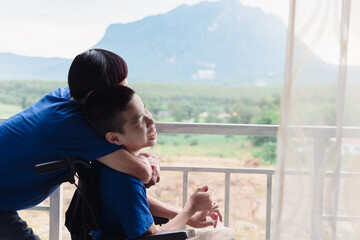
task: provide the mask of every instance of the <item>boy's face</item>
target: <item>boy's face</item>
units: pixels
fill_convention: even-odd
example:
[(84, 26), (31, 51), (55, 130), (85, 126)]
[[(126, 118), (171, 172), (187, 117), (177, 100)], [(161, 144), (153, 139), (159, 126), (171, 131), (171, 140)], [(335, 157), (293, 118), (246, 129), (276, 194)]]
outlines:
[(129, 152), (135, 154), (140, 150), (145, 147), (153, 146), (156, 142), (157, 136), (155, 125), (155, 121), (150, 112), (146, 108), (141, 99), (138, 95), (134, 94), (130, 102), (127, 110), (121, 113), (123, 118), (126, 122), (123, 126), (123, 133), (119, 133), (119, 139)]

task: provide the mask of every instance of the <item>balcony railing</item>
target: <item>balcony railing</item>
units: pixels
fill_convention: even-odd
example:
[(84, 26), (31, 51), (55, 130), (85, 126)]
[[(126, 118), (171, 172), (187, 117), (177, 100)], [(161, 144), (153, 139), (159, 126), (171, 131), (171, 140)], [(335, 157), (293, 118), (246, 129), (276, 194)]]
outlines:
[(275, 171), (271, 169), (263, 169), (241, 168), (230, 168), (208, 167), (189, 167), (167, 166), (162, 166), (160, 171), (179, 171), (183, 173), (183, 182), (182, 199), (183, 207), (187, 198), (188, 186), (188, 176), (189, 172), (200, 172), (225, 173), (225, 180), (224, 184), (225, 188), (224, 201), (224, 226), (229, 227), (230, 207), (230, 178), (232, 173), (266, 175), (267, 177), (266, 205), (266, 240), (270, 239), (270, 231), (271, 213), (272, 181), (272, 177)]
[[(183, 173), (183, 191), (182, 195), (183, 201), (187, 199), (188, 177), (188, 172), (202, 172), (225, 173), (225, 191), (224, 202), (225, 206), (224, 221), (224, 226), (229, 226), (230, 206), (230, 182), (231, 174), (235, 173), (246, 174), (262, 174), (267, 176), (266, 211), (266, 240), (270, 240), (271, 212), (272, 178), (275, 170), (269, 169), (235, 168), (199, 167), (188, 167), (162, 166), (161, 171), (179, 171)], [(254, 125), (232, 124), (211, 124), (189, 123), (163, 123), (156, 123), (156, 128), (159, 133), (177, 134), (200, 134), (223, 135), (261, 136), (270, 136), (277, 137), (278, 126), (272, 125)], [(326, 141), (330, 138), (335, 138), (336, 127), (302, 127), (305, 136), (313, 139), (314, 149), (314, 165), (315, 169), (320, 163), (315, 159), (322, 159), (325, 153)], [(62, 224), (61, 220), (62, 212), (62, 191), (60, 187), (51, 197), (50, 202), (50, 207), (46, 206), (45, 207), (39, 206), (32, 208), (35, 210), (50, 210), (50, 240), (61, 240), (61, 230)], [(360, 138), (360, 128), (344, 128), (344, 138)], [(290, 134), (293, 129), (289, 128)]]

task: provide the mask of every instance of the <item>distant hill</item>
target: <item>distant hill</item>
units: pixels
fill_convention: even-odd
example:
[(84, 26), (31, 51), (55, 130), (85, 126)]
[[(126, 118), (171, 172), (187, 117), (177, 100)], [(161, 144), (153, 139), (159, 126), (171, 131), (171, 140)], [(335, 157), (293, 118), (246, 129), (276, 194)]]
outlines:
[(68, 59), (56, 58), (28, 57), (17, 55), (10, 53), (0, 53), (0, 80), (67, 80), (67, 74), (72, 60)]
[[(236, 0), (225, 0), (218, 2), (202, 2), (193, 6), (183, 5), (167, 13), (148, 17), (136, 22), (125, 24), (113, 24), (108, 27), (104, 36), (94, 47), (107, 49), (116, 52), (127, 61), (129, 69), (129, 80), (134, 81), (145, 81), (191, 83), (205, 83), (229, 85), (278, 85), (282, 83), (285, 60), (286, 34), (286, 26), (279, 18), (273, 15), (264, 13), (260, 8), (246, 7)], [(0, 80), (15, 79), (65, 80), (71, 61), (67, 59), (53, 58), (38, 58), (24, 57), (6, 53), (0, 53)], [(308, 63), (310, 67), (325, 69), (325, 76), (331, 76), (331, 82), (336, 81), (336, 68), (323, 62), (320, 58), (312, 57)], [(324, 77), (304, 72), (304, 76), (309, 76), (308, 81), (315, 84)]]

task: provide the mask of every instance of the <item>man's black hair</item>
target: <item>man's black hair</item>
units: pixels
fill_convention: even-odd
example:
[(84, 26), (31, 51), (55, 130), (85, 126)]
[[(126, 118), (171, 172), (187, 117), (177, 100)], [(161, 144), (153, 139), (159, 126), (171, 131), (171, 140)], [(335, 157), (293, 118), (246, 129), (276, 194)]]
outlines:
[(132, 89), (125, 86), (119, 85), (114, 86), (110, 86), (102, 87), (96, 90), (90, 94), (86, 101), (85, 106), (85, 115), (88, 121), (95, 131), (101, 136), (105, 136), (107, 132), (116, 132), (123, 133), (123, 126), (125, 122), (124, 118), (122, 116), (122, 112), (127, 110), (130, 102), (132, 98), (135, 93)]
[(118, 55), (109, 51), (101, 49), (90, 49), (76, 56), (71, 65), (68, 75), (68, 83), (71, 95), (74, 99), (79, 100), (84, 99), (92, 91), (104, 86), (119, 85), (126, 77), (127, 79), (128, 70), (126, 62)]

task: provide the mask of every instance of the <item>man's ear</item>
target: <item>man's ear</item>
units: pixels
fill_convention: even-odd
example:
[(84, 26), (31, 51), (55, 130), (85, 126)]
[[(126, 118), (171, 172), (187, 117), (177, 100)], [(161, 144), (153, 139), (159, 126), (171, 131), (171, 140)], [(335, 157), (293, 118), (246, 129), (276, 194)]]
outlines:
[(106, 140), (110, 143), (117, 145), (119, 145), (119, 146), (124, 144), (124, 142), (121, 134), (116, 132), (107, 132), (105, 136)]

